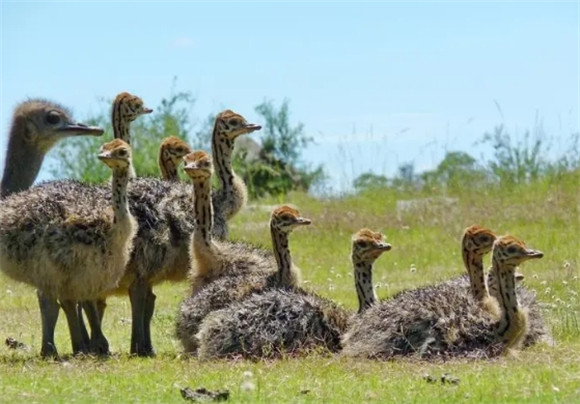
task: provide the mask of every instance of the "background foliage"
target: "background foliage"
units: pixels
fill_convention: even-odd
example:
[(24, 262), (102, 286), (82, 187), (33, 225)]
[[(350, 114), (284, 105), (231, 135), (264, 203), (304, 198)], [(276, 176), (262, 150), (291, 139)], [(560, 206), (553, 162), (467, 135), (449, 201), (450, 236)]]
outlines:
[[(502, 124), (484, 134), (478, 143), (491, 146), (493, 150), (492, 158), (487, 161), (479, 161), (468, 153), (460, 151), (448, 151), (443, 159), (434, 170), (417, 173), (413, 161), (400, 164), (397, 174), (391, 178), (371, 172), (361, 174), (352, 182), (355, 192), (380, 188), (429, 190), (433, 189), (444, 194), (453, 194), (465, 187), (506, 187), (516, 184), (529, 183), (544, 177), (555, 178), (580, 167), (579, 133), (569, 136), (567, 152), (549, 161), (550, 143), (541, 125), (537, 122), (532, 132), (526, 131), (523, 136), (513, 137)], [(277, 107), (272, 100), (266, 100), (255, 107), (263, 129), (255, 135), (238, 138), (234, 155), (234, 168), (245, 181), (251, 198), (263, 197), (268, 195), (281, 196), (296, 190), (308, 192), (313, 186), (320, 185), (326, 180), (322, 166), (312, 167), (302, 161), (301, 152), (314, 141), (307, 133), (302, 123), (292, 123), (289, 100), (285, 99)], [(168, 96), (161, 101), (152, 114), (141, 117), (132, 124), (132, 143), (137, 152), (133, 154), (136, 171), (140, 176), (158, 176), (157, 156), (159, 145), (163, 138), (173, 135), (183, 138), (195, 149), (211, 150), (211, 134), (216, 114), (211, 114), (200, 122), (194, 116), (195, 99), (190, 92), (176, 90), (175, 79)], [(89, 182), (100, 182), (109, 177), (109, 170), (92, 157), (102, 142), (102, 138), (78, 137), (58, 144), (56, 152), (58, 163), (51, 171), (54, 176), (80, 179)], [(112, 133), (109, 112), (111, 100), (103, 100), (103, 112), (86, 120), (92, 124), (106, 128), (105, 138), (112, 138)]]
[[(290, 122), (289, 100), (284, 100), (278, 108), (269, 99), (254, 107), (261, 118), (262, 129), (258, 134), (259, 143), (247, 137), (237, 139), (233, 165), (237, 172), (247, 183), (250, 196), (254, 198), (267, 195), (281, 195), (293, 190), (308, 191), (312, 185), (324, 179), (324, 173), (322, 167), (312, 169), (301, 161), (301, 153), (305, 146), (312, 142), (312, 138), (305, 134), (304, 126), (301, 122), (294, 125)], [(131, 126), (131, 143), (136, 151), (133, 155), (135, 170), (139, 176), (159, 176), (159, 170), (157, 160), (159, 145), (165, 137), (173, 135), (184, 139), (195, 149), (211, 150), (211, 135), (216, 114), (211, 114), (200, 124), (195, 124), (191, 119), (196, 100), (190, 92), (176, 91), (175, 81), (169, 95), (161, 101), (160, 105), (153, 107), (154, 113), (138, 118)], [(56, 155), (59, 163), (52, 168), (52, 174), (57, 177), (73, 178), (93, 183), (103, 182), (110, 175), (109, 170), (92, 157), (103, 142), (103, 138), (79, 137), (57, 144)], [(91, 124), (100, 126), (106, 129), (105, 138), (109, 139), (113, 137), (110, 114), (103, 112), (86, 120)], [(103, 104), (112, 104), (112, 100), (103, 100)]]
[(572, 133), (568, 139), (568, 146), (565, 153), (551, 161), (547, 157), (549, 153), (550, 145), (542, 131), (536, 128), (533, 135), (528, 130), (516, 141), (501, 125), (494, 128), (492, 132), (484, 134), (478, 143), (492, 145), (493, 155), (489, 161), (479, 161), (467, 153), (460, 151), (448, 151), (436, 168), (419, 174), (415, 173), (414, 164), (409, 161), (399, 166), (397, 175), (391, 178), (371, 173), (365, 173), (357, 177), (353, 182), (353, 187), (358, 191), (388, 187), (395, 189), (437, 190), (441, 193), (457, 194), (466, 188), (481, 187), (488, 188), (493, 187), (506, 188), (518, 184), (528, 184), (543, 178), (555, 180), (565, 174), (580, 169), (579, 133)]

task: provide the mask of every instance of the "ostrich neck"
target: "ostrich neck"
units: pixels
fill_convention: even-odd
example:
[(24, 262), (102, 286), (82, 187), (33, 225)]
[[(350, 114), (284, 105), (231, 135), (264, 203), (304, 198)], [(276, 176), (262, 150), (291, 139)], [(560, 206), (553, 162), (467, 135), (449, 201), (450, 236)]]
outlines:
[(118, 168), (113, 171), (112, 188), (113, 206), (115, 217), (115, 222), (117, 222), (124, 219), (130, 215), (129, 211), (127, 193), (127, 187), (130, 169), (128, 168)]
[(376, 303), (377, 298), (372, 283), (372, 263), (358, 259), (353, 256), (353, 262), (355, 277), (355, 284), (359, 305), (358, 313), (361, 313)]
[(291, 256), (288, 243), (288, 233), (282, 231), (271, 225), (270, 228), (274, 254), (278, 267), (278, 280), (280, 286), (292, 286), (293, 283), (291, 270), (292, 262)]
[(165, 180), (174, 181), (178, 181), (179, 177), (178, 176), (177, 165), (173, 161), (167, 150), (161, 149), (159, 156), (158, 162), (161, 173), (162, 178)]
[(194, 250), (196, 254), (213, 254), (213, 248), (211, 233), (213, 226), (213, 214), (211, 200), (211, 179), (206, 179), (194, 181), (194, 219), (195, 229), (193, 235), (193, 240)]
[(485, 281), (485, 276), (483, 268), (483, 259), (482, 255), (471, 252), (464, 247), (462, 253), (464, 264), (469, 275), (471, 291), (477, 301), (481, 302), (489, 296), (488, 290)]
[(124, 119), (122, 119), (120, 111), (118, 111), (118, 108), (114, 108), (113, 113), (112, 119), (113, 127), (114, 138), (124, 140), (127, 144), (131, 145), (130, 126), (130, 122)]
[(225, 137), (220, 137), (218, 129), (214, 129), (212, 137), (212, 151), (214, 163), (220, 187), (216, 196), (222, 203), (223, 212), (221, 212), (226, 219), (229, 219), (237, 213), (247, 201), (247, 191), (243, 180), (236, 175), (232, 167), (232, 157), (234, 145), (234, 140)]
[(231, 193), (234, 185), (235, 174), (232, 167), (232, 156), (234, 144), (234, 140), (224, 137), (218, 137), (218, 129), (215, 129), (212, 138), (212, 152), (217, 175), (221, 188), (226, 191)]
[(27, 143), (18, 132), (27, 128), (20, 128), (14, 125), (10, 134), (6, 155), (4, 171), (1, 183), (1, 197), (5, 197), (13, 193), (29, 188), (34, 181), (39, 171), (45, 155), (45, 152), (32, 145)]
[(487, 278), (487, 283), (488, 289), (490, 296), (494, 297), (495, 298), (499, 301), (501, 300), (501, 297), (499, 293), (499, 289), (497, 275), (493, 270), (491, 267), (488, 271)]
[[(113, 109), (112, 116), (113, 133), (115, 139), (121, 139), (131, 146), (130, 126), (131, 122), (127, 120), (122, 118), (120, 110), (120, 105), (115, 105)], [(133, 165), (131, 165), (129, 171), (129, 177), (133, 178), (137, 176)]]
[(515, 319), (520, 308), (515, 290), (515, 265), (500, 264), (494, 257), (492, 270), (497, 278), (500, 298), (500, 304), (502, 308), (502, 317), (501, 317), (498, 329), (498, 334), (502, 337), (512, 333), (512, 329), (518, 325)]

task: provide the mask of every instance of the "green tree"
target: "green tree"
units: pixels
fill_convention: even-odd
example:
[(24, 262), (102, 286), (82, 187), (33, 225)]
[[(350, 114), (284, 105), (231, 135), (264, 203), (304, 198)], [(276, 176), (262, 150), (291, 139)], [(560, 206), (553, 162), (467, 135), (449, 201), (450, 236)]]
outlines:
[(292, 165), (299, 164), (300, 149), (309, 145), (314, 139), (304, 134), (304, 126), (301, 122), (292, 127), (289, 121), (289, 101), (285, 99), (278, 110), (270, 100), (266, 101), (255, 107), (255, 111), (264, 119), (264, 125), (262, 131), (262, 149), (265, 154), (269, 154), (274, 158), (285, 162)]
[(379, 175), (369, 172), (360, 175), (353, 181), (353, 185), (354, 189), (358, 192), (366, 190), (388, 187), (389, 181), (384, 175)]
[(473, 186), (476, 184), (485, 182), (487, 178), (486, 172), (484, 168), (477, 164), (477, 160), (467, 153), (458, 151), (446, 152), (444, 159), (440, 162), (435, 170), (425, 172), (421, 174), (421, 178), (425, 186), (430, 187), (445, 187), (449, 189), (455, 189), (467, 186)]
[(324, 180), (325, 176), (321, 166), (312, 169), (301, 161), (301, 151), (314, 140), (305, 134), (304, 126), (301, 122), (292, 127), (290, 121), (289, 102), (285, 99), (277, 109), (271, 101), (266, 101), (255, 107), (256, 112), (263, 118), (263, 127), (260, 134), (261, 144), (257, 157), (251, 157), (242, 145), (236, 155), (235, 166), (246, 182), (251, 197), (259, 197), (267, 194), (274, 195), (282, 195), (293, 190), (301, 190), (308, 191), (312, 185)]
[(413, 162), (406, 162), (399, 165), (397, 175), (390, 181), (391, 187), (396, 189), (405, 190), (412, 188), (417, 188), (421, 186), (420, 182), (418, 181), (419, 177), (415, 173), (415, 167)]

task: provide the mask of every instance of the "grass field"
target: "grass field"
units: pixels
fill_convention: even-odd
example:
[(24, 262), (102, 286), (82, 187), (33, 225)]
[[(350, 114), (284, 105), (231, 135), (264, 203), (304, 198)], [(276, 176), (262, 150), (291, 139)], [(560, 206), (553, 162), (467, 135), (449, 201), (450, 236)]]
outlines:
[[(374, 274), (379, 296), (385, 298), (400, 290), (451, 277), (463, 272), (459, 244), (462, 229), (475, 222), (502, 234), (510, 232), (546, 254), (544, 259), (527, 263), (521, 268), (527, 287), (537, 290), (539, 300), (546, 305), (545, 315), (555, 340), (555, 346), (541, 345), (510, 355), (487, 361), (424, 362), (414, 358), (389, 362), (358, 360), (322, 354), (299, 359), (293, 358), (269, 362), (203, 362), (181, 355), (179, 342), (174, 338), (174, 323), (178, 304), (187, 292), (187, 284), (165, 284), (156, 288), (157, 308), (153, 324), (153, 336), (158, 355), (155, 359), (129, 358), (130, 310), (128, 298), (109, 298), (104, 328), (114, 353), (111, 358), (72, 358), (65, 318), (62, 314), (57, 329), (57, 347), (66, 359), (58, 362), (40, 360), (40, 323), (35, 291), (0, 276), (0, 338), (12, 337), (26, 344), (29, 349), (11, 350), (4, 345), (0, 346), (0, 402), (182, 402), (179, 387), (229, 389), (231, 403), (386, 402), (500, 402), (561, 403), (580, 402), (580, 389), (579, 172), (551, 182), (542, 182), (506, 190), (466, 190), (454, 196), (458, 201), (450, 205), (436, 203), (397, 213), (396, 200), (437, 196), (437, 190), (430, 194), (396, 194), (391, 191), (378, 191), (336, 199), (321, 200), (294, 193), (281, 200), (262, 200), (257, 207), (249, 207), (232, 222), (232, 236), (270, 247), (266, 224), (270, 212), (263, 206), (287, 202), (297, 205), (303, 215), (313, 220), (313, 226), (297, 230), (291, 237), (292, 257), (302, 269), (306, 286), (351, 308), (355, 307), (356, 299), (349, 260), (350, 235), (363, 226), (385, 232), (394, 249), (376, 261)], [(457, 384), (440, 382), (443, 373), (459, 379)], [(435, 379), (433, 383), (426, 382), (427, 375)]]

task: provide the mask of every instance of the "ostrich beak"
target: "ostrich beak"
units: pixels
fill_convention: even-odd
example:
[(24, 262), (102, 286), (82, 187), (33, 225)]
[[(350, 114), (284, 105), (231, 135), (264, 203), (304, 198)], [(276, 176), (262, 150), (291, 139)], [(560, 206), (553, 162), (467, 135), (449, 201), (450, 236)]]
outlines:
[(392, 245), (388, 243), (383, 243), (377, 247), (382, 251), (390, 251), (392, 249)]
[(80, 123), (67, 123), (57, 130), (60, 132), (64, 132), (68, 134), (78, 136), (83, 135), (87, 135), (100, 136), (105, 132), (102, 128), (94, 126), (90, 126)]
[(253, 124), (249, 123), (251, 124), (246, 124), (245, 127), (246, 133), (251, 133), (255, 131), (259, 130), (262, 128), (261, 125)]
[(526, 252), (527, 258), (530, 259), (538, 259), (543, 257), (544, 256), (543, 252), (539, 251), (540, 250), (527, 249)]
[(313, 222), (310, 219), (306, 218), (298, 217), (297, 220), (296, 224), (299, 225), (309, 225)]

